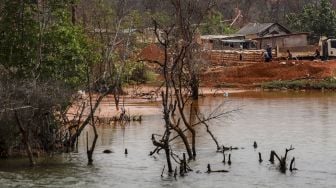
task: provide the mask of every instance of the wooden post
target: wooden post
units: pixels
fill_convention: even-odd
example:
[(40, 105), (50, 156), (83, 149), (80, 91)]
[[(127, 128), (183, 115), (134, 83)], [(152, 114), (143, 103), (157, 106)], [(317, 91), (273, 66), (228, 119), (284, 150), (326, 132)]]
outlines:
[(225, 157), (225, 153), (223, 151), (223, 161), (222, 161), (225, 165), (226, 162)]
[(207, 173), (211, 173), (212, 169), (211, 171), (211, 167), (209, 163), (207, 166)]
[(231, 154), (229, 154), (228, 164), (231, 165)]
[(255, 140), (253, 145), (255, 149), (258, 147), (257, 142)]
[(259, 161), (261, 164), (263, 160), (262, 159), (261, 153), (259, 151)]
[(272, 150), (270, 154), (270, 158), (269, 160), (273, 165), (274, 163), (274, 151)]
[(293, 167), (295, 161), (295, 157), (293, 157), (292, 161), (291, 159), (290, 168), (291, 173), (293, 170), (295, 170), (297, 169)]
[(186, 174), (187, 172), (187, 168), (186, 155), (187, 154), (183, 153), (183, 169)]
[(184, 162), (182, 161), (180, 165), (180, 176), (184, 176)]

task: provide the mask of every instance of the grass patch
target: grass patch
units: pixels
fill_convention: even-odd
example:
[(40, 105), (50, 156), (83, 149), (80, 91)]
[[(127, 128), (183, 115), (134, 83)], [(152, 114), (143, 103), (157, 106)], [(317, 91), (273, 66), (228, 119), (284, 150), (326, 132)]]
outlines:
[(278, 81), (266, 82), (261, 85), (262, 88), (265, 89), (295, 89), (293, 90), (302, 89), (323, 89), (336, 90), (336, 80), (334, 77), (330, 77), (322, 80), (296, 80), (282, 81)]
[(234, 88), (237, 86), (235, 84), (227, 83), (221, 83), (217, 84), (213, 87), (218, 88)]

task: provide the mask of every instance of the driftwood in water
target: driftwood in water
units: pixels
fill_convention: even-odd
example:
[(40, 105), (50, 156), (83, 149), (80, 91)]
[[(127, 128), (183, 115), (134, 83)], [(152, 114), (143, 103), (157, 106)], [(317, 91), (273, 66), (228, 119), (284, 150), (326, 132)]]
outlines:
[(284, 157), (281, 157), (280, 163), (279, 167), (281, 172), (285, 173), (287, 169), (287, 155), (289, 151), (294, 150), (294, 147), (293, 149), (291, 145), (290, 149), (286, 149), (286, 152)]
[(192, 171), (192, 169), (188, 166), (186, 158), (186, 154), (184, 152), (183, 155), (183, 159), (179, 159), (181, 158), (176, 154), (175, 155), (172, 151), (171, 153), (171, 156), (174, 161), (179, 164), (180, 175), (183, 176), (190, 171)]
[(103, 151), (103, 153), (108, 154), (113, 153), (113, 151), (108, 149), (107, 149)]
[(216, 151), (221, 153), (227, 151), (237, 150), (240, 148), (236, 147), (231, 147), (233, 146), (228, 147), (222, 146), (220, 150), (218, 150)]
[[(286, 149), (285, 156), (283, 157), (279, 157), (276, 153), (275, 151), (271, 151), (270, 161), (273, 165), (274, 161), (274, 156), (278, 159), (279, 163), (279, 170), (283, 173), (285, 173), (287, 169), (287, 160), (288, 152), (295, 149), (294, 147), (293, 149), (292, 145), (289, 149)], [(292, 159), (293, 163), (295, 162)]]
[(97, 120), (99, 125), (100, 124), (110, 124), (112, 122), (132, 122), (130, 121), (137, 122), (142, 122), (142, 115), (135, 115), (123, 114), (123, 111), (120, 115), (109, 117), (95, 117)]
[(207, 167), (207, 171), (205, 172), (210, 173), (226, 173), (230, 171), (225, 170), (212, 170), (210, 164), (208, 164)]

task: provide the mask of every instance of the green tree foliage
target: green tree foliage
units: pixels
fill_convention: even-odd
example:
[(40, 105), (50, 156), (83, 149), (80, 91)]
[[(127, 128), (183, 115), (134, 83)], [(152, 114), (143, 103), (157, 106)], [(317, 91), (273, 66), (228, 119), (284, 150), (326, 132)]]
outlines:
[(71, 1), (59, 1), (55, 0), (45, 1), (33, 1), (5, 0), (1, 14), (0, 25), (0, 61), (1, 65), (12, 72), (12, 76), (20, 78), (29, 78), (37, 80), (48, 80), (52, 79), (65, 81), (67, 83), (73, 85), (79, 84), (80, 80), (84, 80), (85, 67), (87, 62), (95, 61), (96, 55), (92, 53), (92, 46), (80, 28), (71, 24), (71, 15), (69, 9)]
[(5, 1), (4, 8), (1, 16), (0, 25), (0, 60), (2, 65), (7, 68), (17, 72), (19, 76), (26, 76), (26, 74), (30, 74), (29, 71), (24, 70), (31, 70), (33, 65), (31, 61), (36, 58), (37, 52), (34, 53), (34, 49), (37, 45), (38, 37), (36, 33), (38, 32), (38, 26), (33, 19), (33, 8), (30, 4), (29, 6), (24, 3), (21, 4), (19, 1)]
[(301, 13), (297, 14), (291, 14), (287, 15), (288, 22), (292, 28), (298, 31), (312, 32), (316, 36), (335, 36), (336, 32), (336, 13), (333, 8), (330, 0), (321, 0), (319, 4), (309, 4), (304, 7)]
[(200, 28), (202, 34), (231, 34), (235, 32), (236, 31), (222, 20), (224, 20), (223, 16), (219, 11), (213, 10), (207, 15), (207, 16), (204, 21)]
[(60, 116), (68, 106), (76, 86), (86, 82), (86, 71), (88, 65), (95, 62), (99, 58), (93, 49), (93, 42), (89, 40), (80, 27), (76, 26), (72, 23), (71, 6), (74, 0), (37, 0), (33, 1), (19, 0), (0, 0), (0, 122), (0, 157), (7, 157), (12, 155), (11, 151), (21, 152), (23, 131), (29, 135), (25, 142), (35, 143), (33, 149), (49, 152), (62, 150), (64, 138), (62, 134), (56, 134), (65, 124)]

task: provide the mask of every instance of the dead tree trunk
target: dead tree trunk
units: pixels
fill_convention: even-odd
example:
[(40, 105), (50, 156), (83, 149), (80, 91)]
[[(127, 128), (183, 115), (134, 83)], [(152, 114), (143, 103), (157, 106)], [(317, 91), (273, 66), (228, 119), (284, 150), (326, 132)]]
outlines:
[(199, 96), (199, 80), (195, 74), (196, 73), (192, 73), (191, 78), (190, 84), (191, 86), (191, 93), (192, 93), (191, 95), (193, 100), (198, 100)]
[(116, 110), (119, 111), (120, 96), (121, 92), (120, 93), (121, 87), (119, 89), (119, 86), (115, 86), (113, 94), (116, 107)]
[(35, 164), (34, 157), (33, 159), (33, 154), (29, 141), (28, 133), (24, 128), (21, 122), (18, 114), (16, 110), (14, 112), (16, 122), (19, 128), (20, 132), (22, 135), (22, 140), (25, 146), (26, 152), (29, 159), (30, 165), (30, 166), (34, 166)]
[(292, 150), (294, 150), (294, 148), (292, 148), (292, 146), (288, 149), (286, 149), (285, 155), (284, 157), (280, 157), (273, 151), (271, 151), (271, 157), (270, 161), (273, 163), (271, 160), (273, 159), (274, 162), (274, 156), (278, 159), (279, 163), (279, 170), (283, 173), (285, 173), (287, 169), (287, 160), (288, 152)]
[(110, 91), (111, 90), (107, 91), (98, 97), (98, 98), (95, 102), (95, 103), (92, 108), (91, 107), (90, 113), (79, 127), (77, 131), (71, 136), (68, 142), (69, 142), (73, 145), (71, 147), (73, 148), (77, 138), (78, 138), (86, 126), (90, 123), (91, 119), (91, 116), (94, 116), (95, 111), (97, 110), (101, 102), (110, 92)]
[[(179, 84), (179, 87), (172, 75), (174, 74), (171, 74), (171, 78), (174, 89), (174, 92), (177, 103), (178, 112), (182, 119), (184, 124), (188, 130), (189, 130), (192, 135), (192, 155), (188, 157), (190, 158), (188, 159), (195, 159), (196, 155), (196, 132), (195, 130), (188, 121), (184, 112), (185, 102), (183, 98), (182, 87), (183, 86)], [(179, 82), (181, 82), (182, 78), (179, 76), (177, 76), (181, 78), (179, 78)], [(189, 156), (189, 152), (188, 150), (188, 154)], [(181, 74), (181, 73), (182, 72), (178, 73)]]
[[(169, 142), (164, 143), (156, 141), (154, 134), (152, 136), (152, 141), (153, 145), (158, 147), (164, 149), (166, 157), (167, 165), (169, 174), (170, 173), (174, 172), (173, 171), (172, 165), (170, 157), (170, 153), (169, 144), (168, 144)], [(170, 133), (166, 133), (166, 135), (165, 136), (169, 137)]]
[[(190, 106), (190, 120), (188, 126), (192, 135), (192, 146), (193, 156), (195, 159), (196, 155), (196, 133), (195, 129), (190, 125), (194, 125), (192, 124), (196, 123), (197, 117), (198, 112), (199, 114), (199, 107), (198, 100), (196, 99), (197, 100), (193, 100)], [(198, 87), (197, 89), (197, 97), (198, 99)], [(193, 96), (192, 98), (194, 99)], [(190, 129), (191, 128), (193, 129)]]
[(190, 160), (191, 160), (193, 155), (192, 152), (192, 151), (190, 147), (189, 142), (186, 136), (183, 132), (179, 127), (178, 125), (180, 124), (178, 122), (177, 125), (174, 126), (174, 125), (171, 127), (175, 130), (182, 140), (186, 148), (189, 159)]
[(76, 10), (77, 10), (77, 6), (74, 0), (71, 2), (71, 16), (72, 24), (75, 25), (77, 21)]
[(173, 172), (172, 165), (170, 157), (170, 151), (169, 147), (167, 147), (163, 150), (165, 150), (166, 159), (168, 167), (168, 172), (171, 173)]
[(92, 165), (93, 163), (93, 155), (96, 144), (98, 137), (97, 131), (95, 126), (93, 126), (94, 134), (94, 139), (90, 149), (89, 150), (89, 145), (88, 140), (89, 142), (88, 135), (88, 131), (86, 136), (87, 142), (87, 153), (88, 161), (88, 165)]
[(94, 139), (90, 149), (89, 150), (88, 143), (88, 132), (87, 135), (87, 149), (88, 165), (92, 165), (93, 161), (93, 154), (96, 144), (98, 137), (98, 135), (94, 119), (94, 114), (92, 102), (92, 96), (91, 92), (90, 81), (89, 68), (87, 68), (87, 78), (89, 94), (90, 110), (90, 114), (91, 124), (93, 128), (94, 134)]

